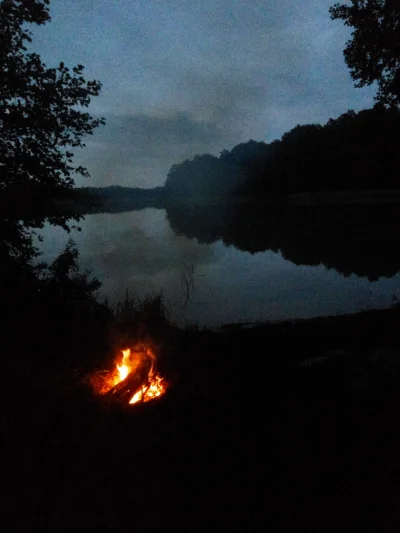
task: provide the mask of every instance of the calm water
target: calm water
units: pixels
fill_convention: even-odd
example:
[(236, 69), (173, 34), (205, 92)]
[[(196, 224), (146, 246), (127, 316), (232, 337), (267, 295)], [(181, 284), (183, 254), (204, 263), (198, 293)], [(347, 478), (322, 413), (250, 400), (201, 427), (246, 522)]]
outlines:
[[(389, 273), (390, 277), (380, 277), (375, 281), (369, 281), (367, 277), (348, 272), (346, 277), (333, 268), (327, 268), (319, 263), (318, 257), (303, 261), (316, 265), (297, 264), (284, 258), (281, 251), (263, 251), (255, 252), (241, 251), (234, 246), (225, 244), (218, 234), (206, 237), (184, 236), (185, 230), (177, 230), (172, 221), (173, 217), (164, 210), (145, 209), (123, 213), (88, 215), (80, 224), (82, 232), (73, 231), (71, 235), (79, 249), (81, 267), (92, 271), (103, 283), (99, 296), (106, 295), (112, 302), (124, 298), (126, 291), (133, 295), (143, 296), (150, 292), (162, 290), (170, 308), (172, 318), (179, 323), (195, 323), (200, 325), (215, 326), (227, 323), (305, 317), (352, 312), (362, 309), (389, 306), (394, 295), (400, 296), (400, 275)], [(45, 239), (43, 246), (44, 259), (51, 260), (61, 251), (69, 236), (57, 228), (46, 228), (43, 232)], [(188, 303), (185, 280), (193, 282)], [(193, 235), (193, 220), (188, 234)], [(334, 250), (333, 256), (341, 253)], [(371, 257), (377, 258), (372, 250)], [(299, 236), (293, 242), (299, 243)], [(304, 260), (295, 260), (298, 264)]]

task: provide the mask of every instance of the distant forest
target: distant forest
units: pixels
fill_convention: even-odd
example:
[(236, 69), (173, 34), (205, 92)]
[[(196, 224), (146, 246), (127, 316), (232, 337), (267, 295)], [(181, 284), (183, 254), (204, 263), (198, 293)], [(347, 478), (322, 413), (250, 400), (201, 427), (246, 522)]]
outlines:
[(278, 139), (268, 143), (251, 140), (237, 145), (231, 151), (223, 150), (218, 157), (210, 154), (195, 155), (193, 159), (172, 166), (167, 175), (165, 186), (148, 189), (114, 186), (101, 188), (89, 187), (78, 188), (59, 197), (64, 211), (87, 213), (125, 211), (149, 207), (162, 208), (172, 204), (189, 202), (232, 201), (243, 199), (274, 202), (305, 193), (330, 193), (342, 191), (354, 191), (358, 194), (364, 191), (382, 191), (400, 190), (400, 110), (387, 109), (378, 104), (374, 108), (355, 112), (351, 110), (323, 125), (316, 124), (298, 125)]
[(228, 195), (270, 198), (284, 197), (295, 193), (375, 189), (400, 189), (398, 170), (400, 166), (400, 112), (377, 104), (374, 108), (355, 112), (351, 110), (334, 119), (330, 119), (324, 126), (317, 124), (299, 125), (283, 135), (281, 139), (268, 143), (251, 140), (236, 146), (230, 151), (224, 149), (218, 157), (209, 154), (197, 155), (192, 159), (172, 166), (166, 178), (165, 187), (168, 198), (224, 197)]

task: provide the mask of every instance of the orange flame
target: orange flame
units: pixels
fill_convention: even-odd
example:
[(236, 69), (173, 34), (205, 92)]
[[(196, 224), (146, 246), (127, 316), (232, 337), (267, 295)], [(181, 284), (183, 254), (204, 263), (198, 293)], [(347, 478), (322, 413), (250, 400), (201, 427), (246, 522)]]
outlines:
[(129, 404), (133, 404), (141, 401), (146, 402), (156, 398), (163, 394), (165, 391), (165, 384), (163, 379), (159, 374), (153, 376), (148, 385), (142, 386), (140, 390), (133, 396), (129, 402)]
[(136, 371), (141, 357), (146, 357), (150, 358), (152, 363), (148, 374), (146, 382), (130, 399), (129, 404), (134, 404), (140, 402), (147, 402), (156, 398), (165, 393), (167, 386), (165, 379), (155, 372), (154, 368), (156, 359), (154, 354), (150, 348), (146, 347), (145, 349), (138, 349), (132, 353), (130, 349), (121, 350), (122, 356), (120, 362), (116, 364), (116, 367), (113, 372), (108, 374), (102, 384), (96, 384), (96, 378), (92, 381), (94, 386), (100, 394), (104, 394), (119, 383), (126, 379), (129, 374)]
[(132, 369), (129, 364), (129, 359), (131, 351), (130, 349), (125, 349), (127, 350), (122, 350), (123, 357), (121, 363), (116, 365), (117, 366), (117, 370), (118, 372), (114, 378), (114, 386), (125, 379), (132, 370)]

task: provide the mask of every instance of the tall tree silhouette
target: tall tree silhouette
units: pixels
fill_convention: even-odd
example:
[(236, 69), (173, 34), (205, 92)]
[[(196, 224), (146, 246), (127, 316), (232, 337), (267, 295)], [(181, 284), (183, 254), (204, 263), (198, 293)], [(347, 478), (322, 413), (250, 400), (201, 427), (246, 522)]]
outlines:
[(81, 166), (74, 166), (72, 149), (84, 146), (82, 138), (104, 122), (104, 118), (94, 118), (82, 109), (90, 105), (91, 97), (99, 95), (101, 85), (99, 81), (86, 81), (82, 74), (85, 67), (78, 65), (69, 70), (62, 61), (56, 68), (48, 68), (37, 54), (27, 49), (32, 40), (32, 34), (27, 28), (28, 24), (42, 25), (50, 21), (49, 0), (1, 0), (0, 5), (0, 182), (1, 233), (2, 254), (27, 261), (36, 255), (30, 229), (43, 227), (46, 221), (68, 229), (68, 220), (79, 220), (77, 216), (57, 214), (52, 205), (53, 200), (72, 188), (75, 175), (89, 176), (87, 170)]
[(347, 42), (344, 51), (345, 60), (350, 70), (352, 78), (357, 82), (355, 87), (362, 87), (377, 82), (378, 88), (375, 100), (388, 107), (395, 107), (400, 108), (400, 4), (399, 0), (350, 0), (350, 4), (334, 4), (329, 11), (332, 19), (342, 19), (347, 26), (353, 28), (352, 39)]

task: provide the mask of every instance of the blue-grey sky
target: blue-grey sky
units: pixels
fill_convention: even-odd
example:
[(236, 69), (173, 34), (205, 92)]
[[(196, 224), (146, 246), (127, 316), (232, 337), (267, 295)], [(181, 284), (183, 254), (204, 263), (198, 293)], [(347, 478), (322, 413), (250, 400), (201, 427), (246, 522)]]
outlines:
[(335, 0), (161, 0), (52, 0), (50, 8), (52, 22), (34, 29), (33, 49), (38, 52), (49, 67), (63, 61), (71, 67), (79, 63), (85, 65), (86, 79), (99, 79), (103, 84), (102, 94), (91, 102), (90, 113), (106, 117), (107, 124), (87, 139), (87, 146), (77, 159), (92, 173), (90, 180), (79, 179), (76, 184), (94, 186), (117, 185), (148, 187), (162, 185), (171, 165), (205, 152), (216, 154), (250, 139), (270, 142), (298, 124), (322, 123), (350, 109), (359, 110), (373, 105), (372, 88), (355, 89), (341, 52), (351, 32), (340, 21), (330, 21), (328, 10)]

